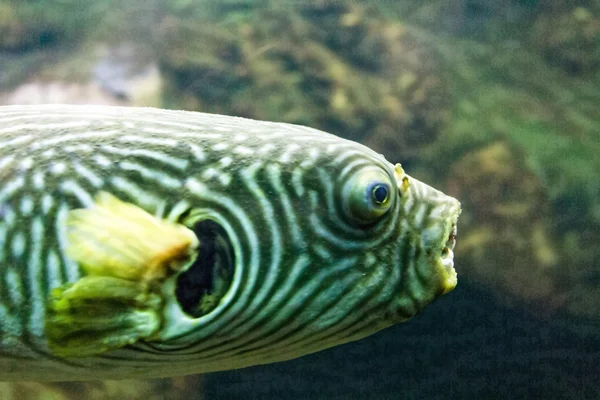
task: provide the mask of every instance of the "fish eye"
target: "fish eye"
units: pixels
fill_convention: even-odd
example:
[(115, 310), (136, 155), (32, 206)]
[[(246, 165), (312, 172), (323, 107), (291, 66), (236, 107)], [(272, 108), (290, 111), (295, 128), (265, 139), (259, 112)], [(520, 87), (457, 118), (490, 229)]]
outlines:
[(371, 192), (372, 197), (375, 203), (380, 204), (382, 204), (386, 202), (388, 198), (389, 194), (389, 186), (386, 184), (382, 184), (381, 183), (373, 185), (373, 188)]
[(343, 192), (344, 200), (344, 211), (351, 220), (359, 224), (367, 224), (375, 222), (385, 214), (390, 208), (393, 202), (394, 194), (391, 181), (389, 177), (383, 170), (376, 169), (360, 170), (345, 183)]

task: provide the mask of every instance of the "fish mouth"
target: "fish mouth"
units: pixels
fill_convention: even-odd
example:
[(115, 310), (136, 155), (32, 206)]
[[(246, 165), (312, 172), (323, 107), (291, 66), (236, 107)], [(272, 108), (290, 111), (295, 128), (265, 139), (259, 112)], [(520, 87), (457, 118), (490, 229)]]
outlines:
[(442, 250), (440, 259), (442, 267), (443, 283), (442, 285), (443, 289), (443, 294), (447, 293), (453, 289), (457, 283), (457, 274), (454, 268), (454, 249), (456, 244), (457, 228), (456, 222), (454, 222), (447, 237), (446, 241)]

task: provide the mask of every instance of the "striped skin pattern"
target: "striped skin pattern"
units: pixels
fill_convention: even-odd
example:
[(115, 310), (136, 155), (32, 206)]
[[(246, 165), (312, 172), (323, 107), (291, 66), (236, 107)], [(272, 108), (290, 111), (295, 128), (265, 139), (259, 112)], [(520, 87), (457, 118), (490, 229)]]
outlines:
[[(306, 127), (198, 113), (150, 109), (52, 105), (0, 107), (0, 380), (70, 380), (161, 377), (228, 369), (289, 359), (363, 337), (413, 316), (440, 295), (452, 289), (456, 281), (452, 263), (455, 228), (460, 208), (458, 201), (418, 181), (362, 145)], [(156, 216), (176, 222), (189, 213), (217, 222), (225, 231), (233, 247), (234, 275), (229, 289), (215, 309), (198, 319), (185, 314), (174, 296), (176, 279), (165, 282), (166, 302), (163, 327), (158, 338), (87, 358), (60, 359), (49, 351), (44, 336), (45, 301), (51, 289), (81, 278), (81, 269), (65, 255), (66, 237), (64, 223), (68, 210), (90, 206), (99, 191), (105, 191)], [(389, 180), (392, 190), (389, 210), (370, 225), (360, 224), (348, 217), (345, 200), (348, 184), (358, 175), (372, 172)]]

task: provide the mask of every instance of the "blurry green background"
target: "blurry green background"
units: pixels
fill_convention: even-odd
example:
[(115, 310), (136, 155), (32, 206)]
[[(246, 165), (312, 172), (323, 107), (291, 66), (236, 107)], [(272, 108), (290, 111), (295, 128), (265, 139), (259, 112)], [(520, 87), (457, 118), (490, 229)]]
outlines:
[(65, 399), (78, 398), (109, 399), (170, 399), (331, 398), (382, 399), (487, 398), (599, 399), (600, 395), (600, 183), (600, 0), (431, 0), (427, 1), (225, 0), (85, 0), (0, 0), (0, 104), (70, 103), (151, 106), (204, 111), (309, 125), (366, 144), (404, 167), (412, 175), (460, 199), (463, 205), (456, 254), (459, 287), (409, 323), (392, 328), (368, 339), (289, 362), (243, 370), (148, 383), (131, 381), (81, 384), (1, 384), (0, 399)]

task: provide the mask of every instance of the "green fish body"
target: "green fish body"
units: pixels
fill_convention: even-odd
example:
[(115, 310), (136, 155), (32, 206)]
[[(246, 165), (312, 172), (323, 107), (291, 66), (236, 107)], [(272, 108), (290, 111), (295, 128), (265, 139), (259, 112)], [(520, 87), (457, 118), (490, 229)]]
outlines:
[(224, 370), (286, 360), (368, 336), (384, 328), (411, 318), (436, 298), (453, 289), (457, 282), (452, 260), (460, 202), (405, 174), (402, 168), (360, 144), (306, 127), (209, 114), (141, 108), (48, 105), (0, 107), (0, 380), (68, 380), (154, 378)]

